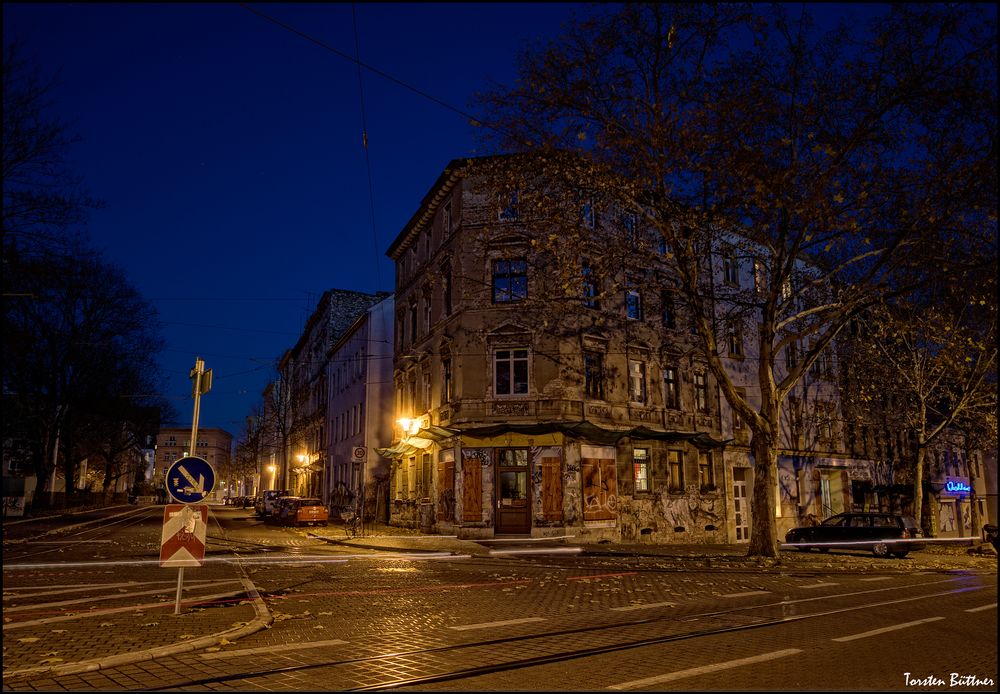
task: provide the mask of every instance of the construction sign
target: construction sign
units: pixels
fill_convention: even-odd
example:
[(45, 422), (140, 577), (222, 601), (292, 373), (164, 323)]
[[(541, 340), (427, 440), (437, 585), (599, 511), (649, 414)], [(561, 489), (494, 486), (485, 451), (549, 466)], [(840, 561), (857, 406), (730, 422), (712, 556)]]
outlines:
[(187, 505), (173, 504), (165, 506), (164, 515), (164, 523), (161, 535), (160, 566), (164, 568), (179, 567), (196, 567), (202, 565), (205, 553), (208, 513), (208, 505)]

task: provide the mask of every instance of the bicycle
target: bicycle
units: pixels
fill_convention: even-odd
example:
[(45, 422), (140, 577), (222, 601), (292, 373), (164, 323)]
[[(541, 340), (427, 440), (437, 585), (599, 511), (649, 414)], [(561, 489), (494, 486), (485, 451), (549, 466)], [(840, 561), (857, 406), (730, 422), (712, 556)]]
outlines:
[(349, 537), (353, 538), (361, 534), (363, 529), (361, 516), (352, 510), (342, 511), (340, 515), (344, 522), (345, 534)]

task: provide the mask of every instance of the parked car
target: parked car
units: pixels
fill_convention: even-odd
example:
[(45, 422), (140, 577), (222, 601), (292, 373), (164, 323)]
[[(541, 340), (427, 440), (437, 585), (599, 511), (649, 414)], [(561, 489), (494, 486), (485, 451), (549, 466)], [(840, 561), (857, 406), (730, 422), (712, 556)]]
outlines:
[(327, 525), (329, 518), (328, 510), (319, 498), (308, 498), (292, 496), (285, 496), (278, 500), (275, 507), (274, 518), (275, 522), (280, 525), (286, 525), (299, 526), (308, 524)]
[(267, 519), (272, 515), (274, 508), (274, 502), (279, 498), (290, 495), (290, 490), (265, 490), (257, 499), (255, 505), (255, 511), (257, 516), (261, 518)]
[(868, 550), (878, 557), (895, 556), (901, 558), (906, 556), (909, 551), (922, 549), (925, 545), (920, 540), (924, 537), (913, 517), (899, 514), (871, 512), (848, 512), (832, 516), (818, 524), (793, 528), (786, 534), (785, 543), (802, 551), (809, 551), (814, 548), (825, 552), (831, 548)]

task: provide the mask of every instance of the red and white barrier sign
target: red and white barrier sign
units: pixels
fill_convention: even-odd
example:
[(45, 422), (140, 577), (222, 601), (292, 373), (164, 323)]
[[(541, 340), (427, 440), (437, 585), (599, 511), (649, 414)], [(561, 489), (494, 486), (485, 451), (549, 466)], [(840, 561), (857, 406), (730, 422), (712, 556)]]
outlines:
[(194, 567), (201, 566), (204, 559), (206, 540), (208, 512), (208, 505), (186, 505), (175, 504), (164, 507), (164, 522), (161, 537), (160, 566), (164, 568), (177, 567)]

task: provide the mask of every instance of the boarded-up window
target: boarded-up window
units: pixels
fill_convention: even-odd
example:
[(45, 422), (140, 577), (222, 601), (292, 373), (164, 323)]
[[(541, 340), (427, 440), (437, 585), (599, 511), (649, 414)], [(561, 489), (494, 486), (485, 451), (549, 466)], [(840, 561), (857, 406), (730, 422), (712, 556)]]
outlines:
[(437, 502), (437, 519), (454, 521), (454, 493), (455, 465), (453, 451), (441, 451), (441, 458), (437, 464), (438, 497)]
[(463, 490), (463, 521), (482, 521), (482, 462), (479, 456), (479, 450), (462, 450)]
[(541, 461), (542, 471), (542, 503), (543, 519), (550, 521), (559, 521), (563, 519), (562, 500), (562, 490), (561, 457), (543, 457)]
[[(601, 453), (602, 457), (582, 457), (581, 462), (581, 468), (583, 488), (584, 521), (600, 521), (613, 520), (617, 518), (617, 497), (616, 464), (613, 454), (614, 449), (608, 449), (608, 453)], [(595, 452), (602, 449), (594, 448)], [(582, 455), (588, 455), (585, 450)]]

